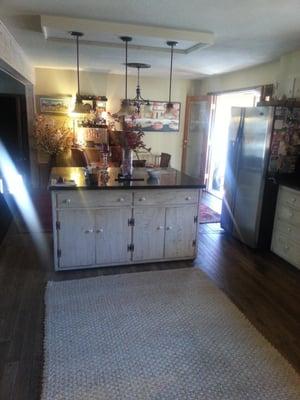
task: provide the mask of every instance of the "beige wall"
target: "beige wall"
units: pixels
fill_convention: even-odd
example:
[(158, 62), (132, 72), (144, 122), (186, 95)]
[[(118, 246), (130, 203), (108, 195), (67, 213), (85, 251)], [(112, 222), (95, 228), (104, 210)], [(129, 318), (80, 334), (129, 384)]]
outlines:
[[(34, 69), (25, 54), (23, 50), (19, 45), (14, 38), (7, 29), (4, 24), (0, 20), (0, 67), (12, 74), (14, 77), (19, 78), (23, 81), (22, 77), (29, 82), (33, 84), (35, 78), (34, 75)], [(19, 77), (17, 76), (19, 73)]]
[[(278, 61), (259, 65), (251, 68), (250, 68), (226, 74), (218, 75), (199, 80), (193, 81), (193, 91), (195, 95), (202, 95), (211, 92), (219, 92), (263, 85), (273, 83), (277, 87), (276, 94), (279, 97), (285, 96), (290, 97), (292, 96), (291, 88), (296, 77), (300, 82), (300, 50), (283, 55)], [(299, 88), (299, 92), (293, 96), (299, 97), (300, 87), (300, 83), (298, 83)]]
[[(184, 121), (185, 102), (187, 94), (191, 93), (191, 81), (180, 79), (174, 79), (172, 100), (181, 102), (180, 132), (172, 133), (162, 133), (154, 132), (146, 133), (145, 139), (146, 145), (151, 147), (154, 153), (166, 152), (172, 154), (171, 163), (172, 166), (179, 169), (181, 168), (181, 156)], [(119, 110), (120, 104), (120, 99), (124, 97), (124, 77), (119, 75), (105, 74), (84, 71), (80, 73), (81, 91), (82, 94), (106, 95), (108, 98), (108, 111), (113, 113)], [(76, 71), (36, 68), (36, 82), (35, 91), (36, 95), (70, 94), (75, 96), (76, 92)], [(148, 78), (142, 76), (141, 80), (142, 96), (151, 100), (167, 100), (169, 83), (167, 78)], [(130, 98), (135, 96), (136, 77), (129, 77), (128, 84)]]
[(280, 63), (278, 62), (269, 63), (246, 69), (226, 74), (219, 75), (206, 78), (200, 81), (193, 81), (195, 95), (199, 94), (202, 95), (212, 92), (219, 92), (259, 86), (261, 85), (274, 83), (276, 81)]

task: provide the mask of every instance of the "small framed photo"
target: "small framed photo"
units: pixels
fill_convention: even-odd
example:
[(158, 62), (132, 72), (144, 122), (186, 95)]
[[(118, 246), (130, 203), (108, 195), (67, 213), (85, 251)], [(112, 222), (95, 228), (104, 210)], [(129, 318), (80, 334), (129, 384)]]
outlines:
[(40, 95), (42, 96), (36, 96), (37, 104), (37, 110), (38, 112), (43, 114), (62, 115), (67, 115), (70, 110), (71, 103), (72, 97), (71, 95), (44, 96)]

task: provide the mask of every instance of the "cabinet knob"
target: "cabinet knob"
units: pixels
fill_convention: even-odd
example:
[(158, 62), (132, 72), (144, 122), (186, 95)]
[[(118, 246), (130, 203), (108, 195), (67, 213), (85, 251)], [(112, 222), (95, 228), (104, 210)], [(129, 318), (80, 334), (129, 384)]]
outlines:
[(296, 198), (294, 196), (291, 200), (291, 202), (295, 203), (296, 202)]
[(188, 201), (191, 200), (191, 196), (187, 196), (185, 199)]
[(86, 231), (85, 229), (85, 234), (93, 233), (93, 229), (87, 229)]
[(174, 228), (172, 226), (168, 226), (167, 229), (168, 230), (172, 230)]
[(145, 201), (147, 199), (145, 197), (141, 197), (140, 199), (139, 197), (139, 201)]
[(287, 251), (291, 248), (287, 245), (285, 245), (284, 248), (285, 251)]
[(103, 233), (104, 229), (103, 231), (103, 228), (99, 228), (101, 229), (97, 229), (96, 232), (97, 234), (102, 233)]
[(164, 226), (159, 226), (158, 225), (157, 230), (163, 230), (164, 228)]
[(287, 232), (291, 232), (291, 228), (289, 226), (287, 230), (289, 231)]
[(117, 200), (120, 202), (124, 202), (124, 198), (122, 197)]

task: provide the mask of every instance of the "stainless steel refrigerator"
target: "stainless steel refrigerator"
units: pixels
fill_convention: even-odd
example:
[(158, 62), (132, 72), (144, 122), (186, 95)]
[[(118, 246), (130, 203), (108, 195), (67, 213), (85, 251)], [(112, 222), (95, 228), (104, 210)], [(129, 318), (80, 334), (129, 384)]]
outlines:
[(224, 188), (225, 191), (222, 205), (221, 224), (222, 228), (229, 232), (244, 243), (254, 248), (258, 246), (263, 198), (268, 168), (274, 112), (274, 107), (254, 107), (244, 108), (232, 107), (232, 116), (229, 128), (229, 136), (226, 171), (225, 173)]

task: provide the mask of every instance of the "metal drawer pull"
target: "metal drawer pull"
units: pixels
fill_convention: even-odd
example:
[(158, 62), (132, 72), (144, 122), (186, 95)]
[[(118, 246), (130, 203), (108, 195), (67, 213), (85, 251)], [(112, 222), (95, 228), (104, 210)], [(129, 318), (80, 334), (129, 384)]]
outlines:
[(173, 229), (172, 226), (168, 226), (167, 229), (168, 230), (172, 230)]
[(191, 200), (191, 196), (187, 196), (185, 199), (188, 201), (189, 200)]
[(97, 229), (96, 232), (97, 233), (103, 233), (104, 229), (103, 231), (103, 228), (99, 228), (101, 229)]
[(292, 198), (291, 200), (294, 204), (296, 202), (296, 198)]
[(139, 201), (145, 201), (147, 199), (145, 197), (141, 197), (140, 199), (139, 197)]
[(71, 199), (66, 199), (61, 202), (65, 204), (70, 204), (71, 203)]
[(85, 234), (93, 233), (93, 229), (87, 229), (89, 230), (85, 230)]
[(164, 226), (159, 226), (158, 225), (157, 230), (161, 230), (164, 229)]
[(120, 202), (124, 202), (124, 197), (123, 199), (122, 197), (117, 200)]

